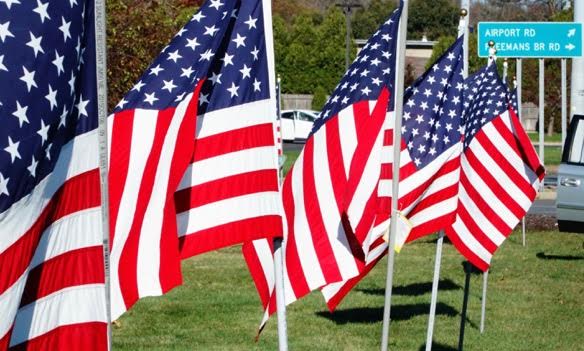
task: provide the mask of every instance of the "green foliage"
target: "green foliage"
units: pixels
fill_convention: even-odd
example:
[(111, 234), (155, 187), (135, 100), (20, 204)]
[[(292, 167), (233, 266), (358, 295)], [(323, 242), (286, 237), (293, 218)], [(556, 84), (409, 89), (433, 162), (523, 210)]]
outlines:
[(429, 40), (434, 40), (444, 35), (456, 35), (459, 18), (459, 8), (454, 6), (451, 0), (435, 0), (431, 1), (423, 0), (413, 0), (410, 5), (408, 24), (408, 38), (413, 39), (421, 39), (425, 34)]
[(322, 110), (326, 102), (327, 98), (327, 93), (325, 89), (321, 86), (319, 86), (315, 89), (312, 104), (312, 109), (318, 111)]
[(363, 39), (368, 39), (389, 16), (396, 7), (396, 1), (392, 0), (372, 0), (367, 7), (358, 9), (352, 19), (352, 30), (354, 38)]
[(159, 0), (107, 0), (108, 19), (107, 27), (108, 71), (108, 104), (110, 111), (131, 88), (146, 68), (194, 12), (195, 7), (187, 1), (173, 0), (169, 1)]

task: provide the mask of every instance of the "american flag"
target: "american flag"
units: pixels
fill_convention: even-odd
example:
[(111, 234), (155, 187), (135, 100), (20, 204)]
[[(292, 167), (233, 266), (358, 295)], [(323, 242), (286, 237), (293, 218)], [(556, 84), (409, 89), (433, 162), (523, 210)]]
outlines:
[(509, 92), (509, 95), (508, 99), (510, 106), (513, 110), (517, 116), (519, 116), (518, 101), (518, 94), (516, 86), (514, 89)]
[[(400, 162), (400, 176), (398, 209), (402, 216), (406, 217), (411, 229), (409, 236), (401, 239), (400, 245), (407, 241), (411, 241), (439, 230), (452, 223), (457, 203), (458, 182), (461, 150), (463, 95), (464, 89), (463, 66), (463, 38), (461, 37), (404, 93), (404, 105)], [(321, 290), (330, 309), (334, 310), (343, 297), (364, 277), (387, 252), (388, 245), (382, 237), (388, 226), (391, 210), (392, 182), (393, 134), (392, 121), (385, 133), (381, 177), (378, 188), (377, 211), (373, 228), (369, 232), (363, 243), (366, 265), (359, 276), (348, 281), (331, 284)]]
[(446, 234), (458, 250), (474, 265), (484, 271), (488, 269), (493, 255), (532, 205), (545, 172), (535, 150), (514, 111), (509, 104), (505, 87), (498, 75), (496, 65), (491, 63), (467, 79), (467, 93), (465, 97), (464, 126), (464, 149), (461, 158), (461, 169), (456, 218), (453, 224), (446, 229)]
[(1, 0), (0, 5), (0, 116), (2, 123), (0, 135), (0, 350), (14, 349), (41, 350), (74, 349), (107, 350), (107, 318), (105, 296), (98, 161), (94, 11), (94, 1), (35, 1)]
[[(283, 186), (283, 201), (287, 224), (287, 234), (283, 243), (284, 257), (285, 300), (288, 304), (329, 283), (350, 279), (358, 274), (362, 265), (362, 250), (356, 238), (354, 229), (362, 222), (371, 221), (372, 216), (365, 212), (365, 204), (376, 190), (380, 172), (380, 151), (383, 139), (383, 128), (388, 109), (392, 109), (391, 95), (395, 74), (395, 54), (398, 28), (401, 11), (401, 6), (392, 15), (367, 42), (327, 102), (292, 170), (288, 173)], [(273, 261), (270, 245), (264, 241), (257, 241), (244, 248), (246, 260), (268, 314), (275, 311), (275, 297), (273, 288)]]
[(111, 117), (110, 205), (112, 228), (112, 317), (116, 318), (141, 297), (161, 295), (181, 283), (180, 258), (253, 239), (282, 235), (281, 203), (279, 197), (277, 150), (274, 137), (274, 123), (276, 119), (275, 85), (270, 1), (208, 0), (179, 32), (120, 103)]

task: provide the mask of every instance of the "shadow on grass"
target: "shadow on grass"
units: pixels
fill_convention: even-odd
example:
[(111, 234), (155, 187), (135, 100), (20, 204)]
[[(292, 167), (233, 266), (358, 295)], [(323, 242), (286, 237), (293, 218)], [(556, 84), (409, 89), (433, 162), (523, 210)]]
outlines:
[[(397, 286), (393, 288), (393, 294), (397, 295), (408, 296), (418, 296), (423, 295), (427, 293), (431, 293), (432, 289), (432, 282), (426, 282), (422, 283), (417, 283), (401, 286)], [(461, 290), (463, 288), (457, 284), (449, 279), (443, 279), (439, 281), (439, 291)], [(357, 290), (366, 294), (375, 295), (385, 295), (385, 289), (377, 288), (372, 289), (359, 289)]]
[[(430, 348), (434, 351), (457, 351), (457, 348), (452, 347), (447, 345), (432, 342), (432, 348)], [(425, 351), (426, 347), (426, 345), (425, 343), (420, 346), (419, 351)]]
[(584, 257), (580, 256), (566, 255), (548, 255), (543, 252), (538, 252), (536, 255), (537, 258), (547, 260), (562, 260), (569, 261), (580, 260), (584, 260)]
[[(369, 308), (371, 307), (364, 307), (362, 308), (354, 308), (343, 310), (338, 310), (332, 313), (325, 311), (315, 312), (318, 316), (329, 319), (337, 324), (341, 325), (349, 323), (374, 323), (383, 321), (383, 307)], [(427, 315), (429, 311), (429, 304), (410, 304), (406, 305), (396, 305), (391, 307), (391, 320), (408, 320), (417, 316), (423, 315)], [(436, 315), (445, 315), (451, 317), (457, 316), (459, 314), (457, 310), (446, 304), (442, 303), (438, 303), (436, 307)]]

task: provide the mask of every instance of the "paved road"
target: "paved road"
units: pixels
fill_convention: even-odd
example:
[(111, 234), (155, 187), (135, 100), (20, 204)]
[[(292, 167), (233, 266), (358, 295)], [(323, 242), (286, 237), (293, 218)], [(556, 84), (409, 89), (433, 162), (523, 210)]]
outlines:
[(304, 143), (296, 142), (295, 143), (289, 142), (285, 142), (283, 146), (284, 151), (293, 151), (291, 150), (297, 151), (301, 151), (304, 146)]
[(528, 213), (531, 214), (537, 214), (550, 215), (555, 216), (556, 214), (556, 209), (555, 200), (536, 200), (535, 202), (530, 209)]

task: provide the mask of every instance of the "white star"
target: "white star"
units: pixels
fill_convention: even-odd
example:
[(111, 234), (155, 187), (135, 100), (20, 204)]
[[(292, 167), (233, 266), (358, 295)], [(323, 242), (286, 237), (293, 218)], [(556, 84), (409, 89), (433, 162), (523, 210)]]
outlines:
[(388, 43), (391, 39), (390, 35), (386, 33), (387, 34), (383, 34), (382, 36), (382, 40), (388, 41)]
[[(55, 49), (55, 60), (52, 61), (52, 63), (57, 69), (57, 74), (59, 77), (62, 72), (64, 73), (64, 68), (63, 64), (64, 56), (60, 56), (59, 54)], [(1, 69), (1, 65), (0, 67)]]
[(452, 118), (456, 117), (456, 111), (454, 110), (450, 110), (448, 114), (449, 117)]
[(209, 6), (217, 9), (218, 11), (220, 7), (223, 6), (223, 3), (220, 2), (220, 0), (211, 0), (211, 4)]
[(199, 105), (201, 106), (205, 103), (209, 103), (208, 96), (210, 94), (203, 94), (201, 93), (199, 97)]
[(205, 26), (206, 31), (205, 31), (204, 35), (214, 36), (215, 32), (219, 31), (220, 30), (213, 25), (214, 26), (210, 27)]
[(412, 131), (412, 136), (414, 136), (414, 137), (418, 135), (419, 134), (419, 130), (417, 128), (413, 128)]
[(450, 142), (449, 138), (448, 136), (444, 136), (443, 141), (445, 144), (449, 144)]
[(407, 105), (411, 108), (415, 105), (415, 102), (411, 99), (409, 99), (406, 104)]
[(418, 152), (420, 153), (424, 153), (426, 152), (426, 148), (425, 145), (421, 144), (420, 144), (418, 148)]
[(76, 108), (78, 109), (78, 117), (79, 119), (82, 115), (87, 116), (88, 116), (88, 113), (86, 109), (88, 104), (90, 100), (83, 100), (82, 95), (80, 95), (78, 104), (76, 104)]
[(436, 154), (436, 149), (433, 147), (431, 147), (429, 151), (429, 154), (433, 156)]
[(60, 120), (58, 128), (62, 127), (61, 126), (65, 127), (66, 125), (66, 119), (68, 116), (68, 109), (67, 111), (66, 106), (64, 106), (63, 109), (63, 111), (60, 117)]
[(19, 78), (19, 79), (27, 84), (28, 91), (29, 93), (31, 89), (34, 85), (34, 87), (38, 87), (34, 79), (35, 73), (35, 71), (29, 72), (23, 65), (23, 76)]
[(2, 24), (0, 24), (0, 40), (1, 38), (2, 42), (5, 42), (6, 38), (9, 37), (14, 37), (14, 36), (8, 29), (10, 23), (9, 21)]
[(183, 100), (183, 99), (186, 94), (184, 92), (182, 93), (176, 97), (175, 102), (179, 102)]
[(122, 99), (116, 106), (117, 109), (121, 109), (129, 102), (127, 101), (126, 101), (123, 97)]
[(204, 52), (204, 53), (200, 55), (200, 57), (199, 61), (204, 61), (202, 60), (209, 61), (210, 61), (214, 54), (215, 53), (211, 52), (211, 48)]
[(67, 40), (67, 38), (71, 38), (70, 29), (71, 22), (66, 22), (63, 16), (62, 19), (62, 24), (59, 28), (59, 29), (63, 34), (64, 42), (68, 41)]
[(197, 46), (200, 46), (201, 44), (197, 42), (197, 38), (195, 37), (191, 39), (187, 39), (187, 42), (186, 47), (190, 47), (193, 51), (195, 51)]
[(250, 74), (251, 70), (252, 69), (245, 64), (244, 64), (243, 68), (239, 70), (242, 74), (242, 79), (245, 79), (246, 77), (250, 78), (251, 76)]
[(259, 50), (254, 45), (254, 49), (255, 50), (251, 51), (252, 56), (253, 54), (254, 60), (254, 61), (258, 60), (258, 58)]
[(37, 134), (41, 137), (42, 141), (41, 145), (44, 145), (48, 138), (48, 134), (50, 127), (50, 123), (49, 125), (45, 125), (41, 117), (41, 127), (37, 132)]
[(422, 114), (418, 115), (416, 118), (416, 122), (419, 124), (423, 122), (424, 122), (424, 118)]
[(11, 9), (12, 4), (20, 4), (20, 1), (18, 0), (0, 0), (0, 2), (4, 2), (8, 8), (9, 9)]
[(362, 77), (366, 77), (370, 72), (366, 69), (364, 69), (362, 73), (359, 75)]
[(257, 28), (256, 26), (257, 18), (253, 19), (250, 15), (249, 18), (247, 21), (243, 22), (249, 26), (248, 30), (249, 29), (253, 28)]
[(37, 8), (36, 8), (32, 11), (35, 12), (39, 14), (41, 21), (41, 23), (44, 23), (44, 20), (47, 19), (51, 19), (47, 11), (48, 6), (48, 2), (43, 4), (39, 1), (41, 0), (37, 0)]
[(233, 61), (232, 60), (234, 56), (235, 55), (230, 55), (227, 53), (225, 53), (225, 56), (220, 60), (224, 61), (224, 64), (226, 67), (230, 65), (233, 65)]
[(368, 96), (371, 91), (367, 86), (363, 89), (361, 89), (362, 94), (366, 96)]
[(32, 48), (34, 52), (36, 58), (39, 52), (43, 53), (44, 55), (44, 51), (41, 45), (42, 36), (37, 37), (36, 38), (32, 32), (28, 32), (30, 33), (30, 40), (26, 45)]
[(3, 71), (8, 71), (7, 67), (3, 64), (4, 56), (5, 55), (0, 55), (0, 71), (5, 70)]
[(202, 11), (197, 12), (194, 16), (193, 14), (192, 20), (195, 21), (199, 22), (200, 24), (201, 19), (205, 18), (206, 16), (205, 17), (202, 13)]
[(185, 77), (190, 78), (191, 74), (195, 72), (192, 68), (193, 67), (187, 67), (186, 69), (181, 67), (182, 73), (180, 77)]
[(455, 57), (454, 53), (450, 52), (447, 57), (447, 59), (452, 60), (456, 59), (455, 58)]
[(425, 89), (425, 92), (422, 94), (425, 95), (427, 97), (431, 96), (432, 94), (430, 89)]
[(428, 103), (426, 102), (422, 102), (420, 106), (420, 108), (421, 108), (425, 111), (427, 108), (428, 110)]
[(28, 171), (29, 171), (31, 176), (34, 177), (36, 177), (36, 170), (38, 163), (35, 159), (33, 155), (32, 158), (31, 165), (27, 167)]
[(351, 85), (350, 90), (351, 92), (357, 89), (357, 88), (359, 84), (357, 83), (353, 83), (355, 84)]
[(13, 164), (16, 159), (16, 158), (21, 159), (21, 156), (18, 150), (18, 149), (20, 142), (18, 142), (14, 143), (10, 136), (8, 136), (8, 145), (4, 150), (10, 154), (11, 158), (11, 164), (12, 162)]
[(78, 4), (77, 1), (78, 0), (69, 0), (70, 4), (70, 7), (73, 8), (73, 6)]
[(51, 155), (50, 151), (52, 146), (52, 144), (48, 144), (46, 149), (45, 152), (46, 158), (49, 160), (51, 160)]
[(8, 196), (9, 196), (9, 192), (8, 191), (7, 186), (9, 179), (10, 178), (4, 178), (3, 174), (1, 172), (0, 175), (0, 195), (4, 194)]
[(49, 101), (50, 105), (50, 110), (52, 111), (54, 107), (57, 107), (57, 100), (56, 96), (57, 94), (57, 90), (53, 90), (50, 84), (49, 85), (49, 93), (44, 97)]
[(164, 71), (164, 69), (160, 67), (160, 64), (157, 65), (157, 66), (150, 69), (150, 75), (153, 75), (158, 76), (158, 74), (162, 71)]
[(236, 48), (239, 48), (241, 46), (245, 47), (245, 41), (246, 37), (245, 36), (241, 36), (238, 32), (237, 34), (237, 37), (235, 39), (231, 40), (236, 43)]
[(138, 92), (140, 92), (141, 88), (146, 85), (140, 80), (132, 89), (133, 92), (134, 90)]
[(163, 86), (162, 90), (168, 90), (169, 93), (171, 93), (173, 89), (177, 87), (177, 86), (173, 84), (173, 80), (168, 81), (164, 80), (163, 81), (164, 86)]
[(145, 93), (146, 99), (145, 97), (144, 102), (146, 102), (150, 104), (151, 106), (155, 103), (153, 102), (160, 100), (155, 96), (155, 92), (154, 92), (150, 94)]
[(180, 37), (186, 32), (188, 31), (183, 27), (184, 28), (181, 28), (177, 34), (176, 33), (175, 37)]
[(377, 66), (382, 62), (376, 58), (370, 62), (372, 63), (370, 64)]
[(231, 94), (231, 98), (235, 97), (233, 96), (238, 96), (238, 92), (239, 86), (236, 86), (233, 82), (231, 86), (231, 87), (227, 89)]
[(436, 81), (435, 80), (434, 76), (430, 76), (428, 79), (428, 83), (431, 84), (432, 84)]
[(345, 96), (342, 100), (341, 102), (344, 106), (345, 103), (346, 105), (349, 100), (349, 98)]
[(444, 69), (443, 70), (448, 73), (452, 72), (452, 70), (451, 65), (445, 65)]
[(260, 88), (261, 82), (256, 79), (254, 79), (254, 84), (253, 82), (254, 90), (255, 91), (261, 91), (261, 86)]
[(408, 121), (411, 117), (411, 116), (410, 112), (404, 112), (403, 117), (404, 120)]
[(418, 166), (422, 163), (421, 162), (419, 158), (415, 158), (414, 161), (417, 167)]
[(391, 71), (391, 70), (389, 67), (387, 68), (382, 71), (384, 75), (389, 75)]
[(182, 58), (182, 56), (180, 55), (178, 50), (175, 50), (177, 51), (167, 54), (170, 56), (166, 59), (169, 60), (171, 60), (175, 62), (176, 64), (178, 59)]
[(212, 83), (213, 85), (220, 84), (222, 83), (220, 79), (221, 79), (222, 74), (221, 73), (217, 74), (213, 72), (211, 77), (209, 79)]
[(73, 72), (71, 72), (71, 77), (69, 81), (68, 80), (68, 84), (70, 88), (70, 94), (72, 95), (74, 94), (75, 84), (76, 78)]

